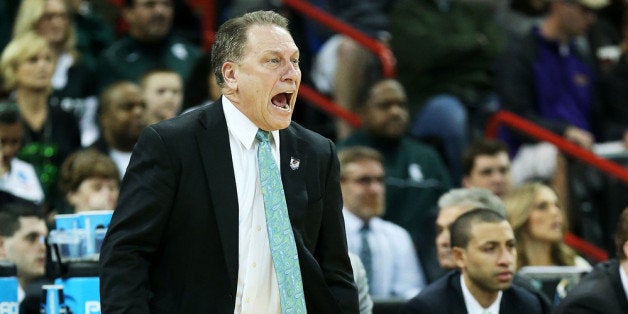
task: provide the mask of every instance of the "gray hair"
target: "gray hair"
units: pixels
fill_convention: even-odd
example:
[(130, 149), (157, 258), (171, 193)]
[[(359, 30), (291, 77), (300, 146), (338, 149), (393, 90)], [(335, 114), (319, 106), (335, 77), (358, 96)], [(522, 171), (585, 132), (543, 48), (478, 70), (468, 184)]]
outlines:
[(474, 208), (483, 208), (491, 210), (505, 217), (505, 206), (501, 199), (489, 190), (481, 188), (473, 188), (463, 188), (453, 189), (441, 196), (438, 201), (439, 208), (465, 205)]
[(216, 79), (217, 84), (221, 87), (224, 87), (224, 78), (222, 74), (222, 66), (226, 61), (239, 62), (244, 54), (245, 47), (248, 39), (247, 34), (248, 29), (254, 25), (275, 25), (288, 30), (288, 19), (273, 11), (255, 11), (230, 19), (220, 26), (216, 34), (211, 53), (211, 63)]

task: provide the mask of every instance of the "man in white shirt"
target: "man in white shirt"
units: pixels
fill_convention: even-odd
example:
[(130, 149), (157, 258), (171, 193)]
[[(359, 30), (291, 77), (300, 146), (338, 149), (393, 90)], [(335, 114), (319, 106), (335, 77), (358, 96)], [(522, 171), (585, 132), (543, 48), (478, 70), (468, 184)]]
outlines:
[(256, 11), (228, 20), (218, 30), (212, 51), (212, 66), (223, 96), (215, 102), (188, 113), (146, 127), (139, 137), (121, 186), (118, 203), (101, 250), (100, 296), (103, 313), (133, 312), (138, 313), (358, 313), (358, 298), (345, 239), (338, 160), (333, 142), (291, 121), (301, 80), (298, 48), (288, 30), (286, 18), (272, 11)]
[(518, 314), (543, 313), (543, 307), (540, 300), (533, 294), (522, 288), (512, 284), (514, 276), (516, 259), (516, 251), (514, 234), (512, 228), (504, 217), (494, 211), (486, 209), (474, 209), (459, 216), (450, 227), (453, 258), (460, 271), (453, 271), (427, 287), (406, 305), (403, 313), (469, 313), (496, 314), (501, 313)]
[(384, 179), (385, 175), (380, 153), (373, 149), (361, 146), (354, 146), (342, 150), (338, 153), (341, 166), (341, 186), (344, 205), (343, 214), (344, 214), (349, 251), (359, 256), (365, 268), (370, 286), (369, 291), (374, 299), (391, 298), (402, 298), (407, 299), (417, 294), (426, 283), (412, 242), (409, 233), (399, 225), (380, 219), (384, 211), (385, 191)]
[(118, 168), (120, 178), (123, 178), (130, 160), (133, 149), (138, 140), (140, 133), (146, 125), (144, 118), (146, 107), (142, 97), (141, 89), (137, 84), (130, 81), (120, 81), (109, 86), (100, 94), (99, 101), (98, 115), (101, 127), (101, 136), (91, 145), (104, 154), (108, 155), (114, 162)]

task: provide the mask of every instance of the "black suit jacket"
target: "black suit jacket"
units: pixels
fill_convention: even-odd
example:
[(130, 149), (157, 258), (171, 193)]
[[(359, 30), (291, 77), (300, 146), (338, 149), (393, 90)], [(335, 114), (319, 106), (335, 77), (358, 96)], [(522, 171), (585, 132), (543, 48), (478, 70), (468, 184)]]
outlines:
[(607, 262), (598, 264), (591, 272), (582, 278), (576, 287), (569, 291), (567, 295), (559, 304), (556, 311), (557, 314), (562, 313), (584, 313), (623, 314), (628, 313), (628, 302), (625, 291), (622, 285), (619, 270), (619, 262), (616, 260), (611, 260)]
[[(423, 289), (420, 294), (409, 301), (404, 308), (402, 313), (415, 314), (424, 313), (428, 314), (437, 313), (443, 314), (448, 313), (452, 314), (467, 313), (467, 311), (460, 282), (461, 273), (458, 271), (453, 271)], [(513, 284), (509, 289), (503, 291), (500, 307), (500, 313), (509, 314), (530, 314), (543, 313), (543, 308), (540, 300), (536, 296), (524, 289)]]
[[(238, 266), (238, 204), (233, 166), (227, 128), (221, 102), (217, 101), (187, 114), (146, 128), (138, 140), (121, 187), (120, 197), (101, 251), (101, 304), (104, 313), (233, 313), (237, 286)], [(290, 218), (297, 246), (308, 313), (358, 313), (358, 298), (348, 257), (342, 212), (342, 201), (339, 183), (339, 165), (334, 145), (331, 141), (292, 122), (288, 128), (280, 131), (281, 174)], [(300, 159), (299, 169), (292, 170), (289, 165), (291, 158)]]

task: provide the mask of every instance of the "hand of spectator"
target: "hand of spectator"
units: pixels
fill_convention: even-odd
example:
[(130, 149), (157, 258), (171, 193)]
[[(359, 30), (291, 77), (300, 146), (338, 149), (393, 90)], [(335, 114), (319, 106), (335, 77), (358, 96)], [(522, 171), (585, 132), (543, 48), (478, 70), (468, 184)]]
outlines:
[(592, 134), (585, 130), (572, 126), (570, 126), (565, 130), (564, 137), (568, 140), (586, 149), (590, 150), (594, 142), (594, 138)]

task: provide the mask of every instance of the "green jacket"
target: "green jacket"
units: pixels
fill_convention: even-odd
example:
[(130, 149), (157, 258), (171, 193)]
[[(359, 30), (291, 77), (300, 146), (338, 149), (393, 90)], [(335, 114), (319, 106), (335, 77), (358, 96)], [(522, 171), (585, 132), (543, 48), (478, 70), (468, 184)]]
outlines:
[(492, 90), (491, 68), (496, 57), (502, 49), (505, 38), (494, 22), (493, 14), (486, 7), (476, 4), (471, 4), (456, 0), (450, 1), (448, 9), (438, 7), (435, 0), (400, 0), (393, 8), (390, 16), (391, 40), (390, 45), (397, 59), (398, 76), (408, 94), (410, 112), (414, 115), (429, 97), (441, 94), (451, 94), (458, 97), (465, 103), (475, 103)]
[(147, 71), (157, 68), (165, 68), (173, 70), (179, 73), (185, 82), (188, 77), (195, 63), (202, 53), (200, 48), (174, 36), (168, 36), (162, 42), (147, 44), (141, 43), (128, 36), (125, 36), (114, 43), (100, 55), (97, 65), (97, 72), (100, 89), (104, 88), (110, 84), (120, 80), (129, 80), (137, 82)]

